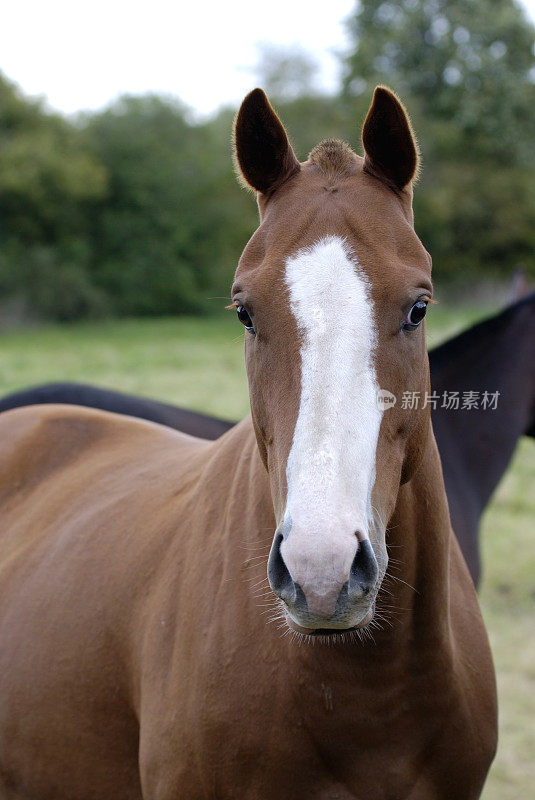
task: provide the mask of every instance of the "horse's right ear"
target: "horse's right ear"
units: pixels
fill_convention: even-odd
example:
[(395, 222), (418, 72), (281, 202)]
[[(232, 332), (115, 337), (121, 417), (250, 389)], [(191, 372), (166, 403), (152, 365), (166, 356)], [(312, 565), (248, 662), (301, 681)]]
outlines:
[(363, 126), (362, 136), (365, 153), (364, 169), (375, 176), (397, 191), (401, 191), (414, 180), (418, 172), (418, 149), (408, 116), (401, 102), (393, 92), (384, 86), (378, 86), (375, 90), (372, 103)]
[(285, 180), (301, 168), (293, 151), (284, 128), (263, 91), (257, 87), (246, 96), (237, 114), (234, 131), (235, 160), (239, 176), (247, 186), (263, 194), (269, 194), (279, 187)]

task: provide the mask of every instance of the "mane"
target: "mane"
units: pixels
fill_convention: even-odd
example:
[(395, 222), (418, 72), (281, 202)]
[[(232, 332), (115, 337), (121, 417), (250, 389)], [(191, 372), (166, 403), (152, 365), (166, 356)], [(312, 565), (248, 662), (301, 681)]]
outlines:
[(356, 154), (346, 142), (338, 139), (325, 139), (313, 148), (309, 155), (309, 161), (319, 169), (327, 178), (332, 179), (349, 174), (353, 169), (356, 158)]

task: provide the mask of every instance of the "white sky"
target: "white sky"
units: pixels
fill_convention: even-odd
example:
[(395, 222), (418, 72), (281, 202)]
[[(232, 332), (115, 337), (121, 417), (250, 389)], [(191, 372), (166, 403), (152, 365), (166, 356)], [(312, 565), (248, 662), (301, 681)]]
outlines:
[[(67, 113), (101, 107), (121, 93), (161, 92), (176, 95), (200, 114), (206, 114), (226, 103), (238, 103), (255, 82), (251, 71), (257, 60), (256, 42), (267, 41), (282, 44), (301, 44), (321, 63), (321, 83), (326, 89), (336, 85), (337, 69), (336, 52), (343, 51), (347, 43), (343, 21), (355, 6), (355, 0), (333, 0), (315, 4), (313, 0), (271, 0), (268, 4), (251, 0), (220, 0), (214, 2), (187, 0), (94, 0), (90, 3), (77, 0), (4, 0), (0, 4), (0, 70), (29, 94), (46, 96), (50, 106)], [(535, 0), (521, 0), (531, 17), (535, 20)]]

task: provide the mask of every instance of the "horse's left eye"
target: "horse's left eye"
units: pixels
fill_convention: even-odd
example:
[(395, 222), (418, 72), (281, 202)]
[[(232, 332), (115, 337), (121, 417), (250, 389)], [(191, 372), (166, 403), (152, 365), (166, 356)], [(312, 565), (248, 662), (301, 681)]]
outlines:
[(254, 333), (254, 326), (250, 316), (248, 312), (243, 305), (237, 305), (236, 307), (238, 319), (242, 322), (247, 331)]
[(402, 327), (406, 330), (413, 330), (418, 327), (425, 316), (427, 308), (428, 302), (427, 300), (419, 300), (413, 305), (403, 323)]

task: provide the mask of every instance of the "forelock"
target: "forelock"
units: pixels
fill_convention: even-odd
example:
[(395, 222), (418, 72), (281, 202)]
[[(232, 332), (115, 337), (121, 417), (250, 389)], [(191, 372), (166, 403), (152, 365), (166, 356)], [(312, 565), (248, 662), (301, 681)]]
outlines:
[(336, 139), (326, 139), (315, 146), (309, 155), (309, 162), (314, 165), (328, 178), (334, 178), (346, 175), (350, 173), (354, 170), (357, 157), (353, 150), (346, 142)]

